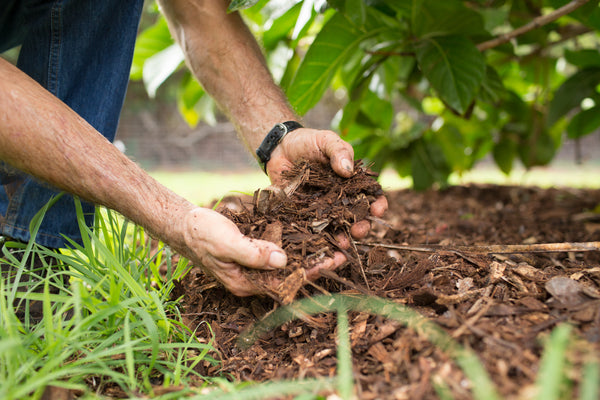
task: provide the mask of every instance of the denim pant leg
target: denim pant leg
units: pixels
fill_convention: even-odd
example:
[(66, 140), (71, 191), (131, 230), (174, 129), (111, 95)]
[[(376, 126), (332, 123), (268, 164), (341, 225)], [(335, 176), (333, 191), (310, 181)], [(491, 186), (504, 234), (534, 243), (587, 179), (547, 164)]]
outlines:
[[(13, 37), (18, 37), (22, 45), (17, 66), (70, 107), (110, 140), (114, 139), (128, 81), (137, 29), (144, 0), (20, 0), (27, 5), (20, 8), (22, 15), (17, 16), (26, 22)], [(24, 241), (30, 240), (29, 225), (32, 217), (59, 192), (33, 178), (13, 170), (0, 162), (0, 234)], [(75, 213), (74, 199), (65, 194), (46, 214), (36, 238), (37, 243), (53, 248), (64, 247), (65, 242), (64, 235), (78, 242), (82, 242)], [(83, 207), (88, 227), (93, 223), (94, 205), (84, 202)]]

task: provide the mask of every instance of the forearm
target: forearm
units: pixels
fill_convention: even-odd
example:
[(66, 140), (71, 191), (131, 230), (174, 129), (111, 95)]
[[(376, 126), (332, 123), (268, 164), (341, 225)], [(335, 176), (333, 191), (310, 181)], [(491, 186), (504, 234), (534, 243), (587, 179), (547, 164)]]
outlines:
[(195, 206), (179, 197), (159, 184), (119, 151), (90, 125), (64, 104), (23, 73), (0, 58), (0, 159), (15, 167), (55, 186), (90, 201), (116, 210), (175, 247), (182, 247), (183, 241), (171, 227), (172, 222)]
[(209, 94), (213, 97), (235, 125), (248, 149), (253, 153), (271, 128), (277, 123), (297, 118), (279, 87), (275, 84), (265, 64), (265, 60), (253, 36), (237, 13), (227, 14), (225, 11), (229, 2), (225, 0), (166, 0), (160, 2), (172, 32), (184, 51), (188, 66)]

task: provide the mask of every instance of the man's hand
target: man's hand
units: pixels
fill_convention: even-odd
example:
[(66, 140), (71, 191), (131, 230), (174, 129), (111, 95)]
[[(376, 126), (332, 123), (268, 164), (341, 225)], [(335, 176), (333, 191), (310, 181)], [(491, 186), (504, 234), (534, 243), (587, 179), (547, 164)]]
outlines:
[(262, 270), (271, 270), (284, 268), (287, 262), (287, 257), (284, 251), (273, 243), (267, 241), (248, 238), (242, 234), (234, 223), (219, 213), (210, 209), (198, 207), (190, 211), (185, 217), (184, 226), (184, 237), (187, 249), (185, 255), (222, 283), (229, 291), (238, 296), (247, 296), (260, 293), (258, 289), (247, 277), (243, 271), (243, 267)]
[(282, 183), (282, 172), (291, 168), (294, 162), (301, 159), (312, 160), (324, 163), (329, 163), (334, 171), (339, 175), (346, 178), (351, 177), (353, 173), (354, 159), (354, 152), (352, 146), (340, 138), (337, 134), (332, 131), (300, 128), (289, 133), (273, 151), (270, 160), (267, 164), (267, 172), (273, 184), (277, 185)]
[[(297, 118), (282, 91), (274, 82), (266, 66), (266, 62), (256, 41), (238, 13), (227, 13), (228, 0), (161, 0), (160, 4), (169, 24), (170, 29), (184, 51), (187, 65), (206, 91), (213, 97), (234, 124), (249, 151), (254, 152), (271, 128), (276, 124)], [(196, 257), (234, 293), (242, 295), (256, 293), (256, 288), (242, 275), (239, 265), (257, 268), (268, 265), (266, 256), (276, 249), (257, 240), (249, 242), (232, 226), (221, 234), (209, 233), (207, 228), (220, 230), (221, 223), (209, 224), (190, 235), (188, 245), (192, 247)], [(272, 154), (267, 169), (273, 183), (281, 183), (281, 172), (297, 160), (304, 159), (330, 163), (334, 171), (344, 177), (352, 177), (354, 153), (351, 146), (333, 132), (301, 128), (289, 133)], [(318, 278), (320, 268), (336, 268), (346, 260), (342, 253), (336, 253), (334, 257), (307, 271), (307, 279)], [(369, 232), (370, 224), (369, 220), (357, 222), (351, 229), (351, 236), (362, 239)], [(381, 217), (387, 208), (387, 201), (383, 196), (371, 205), (371, 216)], [(239, 243), (241, 252), (232, 248), (224, 241)], [(350, 246), (349, 238), (339, 239), (342, 246)], [(194, 238), (205, 241), (195, 246)], [(210, 256), (201, 257), (204, 248)], [(255, 255), (240, 257), (248, 251)], [(229, 241), (235, 230), (238, 236)], [(245, 260), (252, 259), (251, 265)]]
[[(287, 257), (284, 251), (272, 242), (249, 238), (243, 235), (234, 223), (219, 213), (210, 209), (199, 207), (187, 212), (184, 223), (184, 236), (186, 248), (182, 253), (194, 263), (221, 282), (229, 291), (238, 296), (247, 296), (265, 293), (248, 279), (248, 269), (254, 269), (267, 271), (284, 268), (287, 262)], [(337, 252), (335, 256), (306, 271), (307, 279), (313, 280), (319, 277), (319, 269), (333, 269), (345, 261), (341, 253)], [(275, 287), (281, 282), (274, 279), (268, 285)]]
[[(351, 145), (343, 140), (333, 131), (300, 128), (286, 135), (282, 141), (273, 152), (270, 160), (267, 164), (267, 171), (273, 184), (277, 185), (282, 183), (282, 171), (291, 168), (294, 162), (301, 159), (312, 160), (330, 164), (332, 168), (338, 175), (348, 178), (352, 176), (354, 163), (354, 152)], [(356, 239), (363, 239), (370, 230), (370, 223), (367, 219), (355, 223), (350, 230), (351, 236)], [(382, 196), (371, 204), (370, 213), (373, 217), (381, 218), (387, 209), (388, 205), (386, 197)], [(337, 238), (341, 248), (350, 248), (350, 239), (343, 235)], [(338, 257), (340, 264), (344, 262), (345, 258)]]

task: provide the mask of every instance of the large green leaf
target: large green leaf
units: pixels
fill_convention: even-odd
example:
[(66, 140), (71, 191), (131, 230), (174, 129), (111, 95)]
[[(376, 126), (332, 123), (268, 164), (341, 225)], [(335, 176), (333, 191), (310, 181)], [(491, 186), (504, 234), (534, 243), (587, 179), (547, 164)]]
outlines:
[(596, 67), (600, 67), (600, 54), (597, 49), (585, 49), (576, 51), (572, 51), (567, 49), (565, 51), (565, 59), (571, 64), (580, 68)]
[(567, 128), (568, 137), (573, 139), (582, 137), (596, 131), (600, 128), (600, 107), (596, 106), (579, 113), (572, 118)]
[(485, 75), (481, 85), (481, 90), (478, 96), (478, 100), (494, 104), (499, 102), (506, 90), (501, 79), (496, 70), (489, 66), (487, 66)]
[(157, 90), (168, 77), (172, 75), (175, 70), (184, 62), (184, 56), (182, 51), (178, 44), (175, 43), (152, 56), (145, 61), (143, 69), (143, 80), (148, 94), (151, 98), (155, 96)]
[[(599, 29), (600, 25), (598, 25), (598, 17), (600, 17), (600, 9), (598, 6), (600, 0), (590, 0), (574, 11), (569, 14), (569, 17), (577, 20), (595, 29)], [(555, 8), (561, 7), (567, 4), (573, 0), (549, 0), (550, 4)]]
[(362, 32), (356, 29), (342, 14), (336, 13), (323, 27), (308, 50), (298, 69), (296, 74), (287, 90), (289, 100), (299, 114), (304, 114), (318, 102), (326, 90), (334, 75), (338, 69), (358, 47), (360, 43), (378, 33), (379, 29)]
[(365, 23), (366, 19), (366, 11), (367, 5), (364, 0), (328, 0), (329, 4), (341, 13), (347, 16), (351, 20), (354, 25), (362, 27)]
[(282, 15), (273, 21), (271, 26), (263, 35), (263, 45), (266, 50), (271, 50), (275, 48), (280, 40), (285, 39), (291, 32), (293, 30), (299, 15), (301, 7), (301, 3), (297, 3)]
[(411, 147), (411, 172), (413, 180), (413, 186), (415, 190), (424, 190), (429, 188), (435, 183), (445, 184), (451, 171), (449, 167), (442, 151), (437, 145), (424, 138), (416, 142)]
[(420, 38), (443, 35), (463, 35), (467, 36), (476, 35), (485, 35), (484, 22), (482, 16), (475, 11), (465, 6), (462, 1), (456, 0), (422, 0), (413, 4), (412, 15), (412, 27), (414, 35)]
[(590, 67), (579, 71), (566, 80), (556, 91), (548, 112), (548, 124), (552, 125), (574, 108), (580, 106), (583, 99), (593, 96), (596, 92), (596, 87), (600, 82), (600, 67)]
[(460, 114), (464, 114), (480, 89), (485, 73), (486, 67), (483, 55), (477, 49), (473, 43), (463, 36), (444, 36), (424, 39), (417, 45), (416, 52), (418, 62), (423, 74), (438, 93), (441, 99)]
[(131, 79), (136, 80), (142, 80), (144, 64), (148, 58), (149, 58), (172, 45), (174, 41), (168, 28), (167, 23), (164, 17), (160, 17), (156, 23), (141, 33), (137, 38), (133, 58), (132, 66), (130, 74)]
[(553, 158), (556, 152), (557, 146), (549, 132), (545, 130), (541, 130), (535, 133), (535, 137), (530, 138), (525, 145), (520, 145), (518, 148), (519, 156), (523, 164), (528, 168), (541, 165), (547, 165)]
[(517, 143), (513, 140), (508, 137), (504, 137), (494, 146), (493, 151), (493, 157), (497, 165), (503, 173), (508, 175), (512, 170), (514, 161), (516, 157), (517, 153)]

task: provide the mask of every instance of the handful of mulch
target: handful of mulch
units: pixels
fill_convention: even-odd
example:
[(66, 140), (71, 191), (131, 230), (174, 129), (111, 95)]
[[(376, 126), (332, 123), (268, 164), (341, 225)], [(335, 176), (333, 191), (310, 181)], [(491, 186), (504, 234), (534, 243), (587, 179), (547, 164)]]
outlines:
[[(294, 300), (299, 289), (305, 284), (304, 271), (313, 267), (326, 258), (331, 258), (339, 247), (334, 237), (341, 232), (348, 235), (351, 225), (368, 217), (370, 205), (375, 199), (383, 194), (382, 188), (374, 178), (376, 174), (365, 168), (360, 160), (355, 162), (354, 176), (347, 178), (340, 177), (328, 165), (303, 161), (284, 173), (283, 177), (286, 183), (280, 191), (267, 189), (255, 191), (252, 205), (243, 207), (239, 212), (227, 209), (220, 212), (233, 221), (244, 235), (253, 238), (271, 241), (284, 249), (288, 257), (287, 269), (275, 271), (248, 271), (254, 283), (263, 287), (270, 296), (283, 304), (287, 304)], [(275, 277), (282, 283), (275, 289), (266, 284)]]

